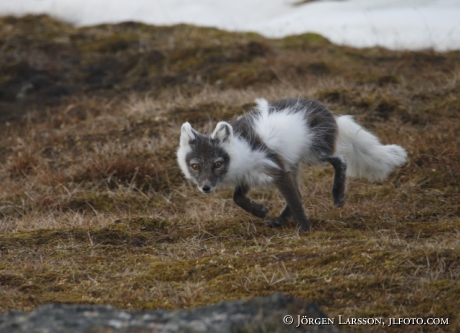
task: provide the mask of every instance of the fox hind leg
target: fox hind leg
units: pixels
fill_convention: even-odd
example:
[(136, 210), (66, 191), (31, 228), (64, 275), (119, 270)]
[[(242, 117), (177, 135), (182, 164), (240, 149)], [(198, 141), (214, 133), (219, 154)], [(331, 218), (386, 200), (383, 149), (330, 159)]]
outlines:
[(334, 168), (334, 181), (332, 193), (335, 207), (342, 207), (345, 203), (345, 184), (347, 164), (345, 158), (340, 155), (334, 155), (324, 159), (324, 161), (329, 162)]
[[(270, 219), (268, 222), (269, 226), (274, 227), (280, 227), (285, 224), (288, 220), (288, 219), (292, 217), (292, 212), (288, 204), (287, 203), (283, 210), (278, 217)], [(298, 186), (297, 172), (297, 168), (292, 171), (291, 170), (293, 180), (294, 180), (299, 197), (301, 197), (301, 193)]]
[(310, 226), (306, 215), (303, 209), (302, 202), (299, 189), (298, 190), (297, 179), (293, 176), (295, 176), (295, 172), (288, 172), (280, 171), (276, 177), (275, 184), (285, 199), (287, 203), (286, 207), (278, 218), (270, 220), (270, 224), (273, 226), (278, 226), (283, 224), (291, 216), (293, 216), (297, 223), (300, 230), (305, 231), (310, 231)]

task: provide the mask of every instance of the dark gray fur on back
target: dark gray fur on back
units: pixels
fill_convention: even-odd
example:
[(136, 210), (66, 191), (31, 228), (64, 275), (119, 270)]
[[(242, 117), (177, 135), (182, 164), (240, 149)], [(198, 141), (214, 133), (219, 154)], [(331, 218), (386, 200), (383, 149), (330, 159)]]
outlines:
[(333, 154), (335, 150), (335, 144), (338, 133), (338, 128), (333, 113), (324, 105), (312, 99), (288, 98), (271, 103), (270, 106), (269, 112), (278, 112), (289, 108), (293, 112), (305, 112), (307, 119), (307, 123), (315, 138), (312, 142), (311, 152), (320, 159)]
[[(293, 98), (289, 98), (273, 102), (269, 104), (269, 112), (280, 112), (287, 109), (291, 112), (304, 112), (307, 119), (307, 123), (310, 130), (314, 137), (311, 148), (311, 154), (320, 160), (333, 154), (335, 150), (335, 144), (338, 133), (338, 128), (333, 113), (327, 107), (316, 101), (311, 99)], [(265, 145), (255, 133), (252, 124), (252, 112), (240, 117), (232, 124), (235, 134), (246, 140), (251, 146), (253, 150), (263, 150), (268, 152), (270, 157), (276, 160), (276, 154), (271, 154), (270, 150)]]

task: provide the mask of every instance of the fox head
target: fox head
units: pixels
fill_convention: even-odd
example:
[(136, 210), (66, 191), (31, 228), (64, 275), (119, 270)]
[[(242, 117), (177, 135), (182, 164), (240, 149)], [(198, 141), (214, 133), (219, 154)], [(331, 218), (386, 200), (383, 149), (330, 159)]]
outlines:
[(210, 136), (201, 134), (192, 128), (192, 126), (187, 122), (181, 126), (180, 146), (177, 152), (178, 163), (184, 175), (189, 179), (195, 182), (201, 192), (208, 194), (213, 192), (224, 178), (229, 168), (230, 158), (228, 150), (233, 144), (234, 139), (232, 126), (225, 122), (219, 122)]

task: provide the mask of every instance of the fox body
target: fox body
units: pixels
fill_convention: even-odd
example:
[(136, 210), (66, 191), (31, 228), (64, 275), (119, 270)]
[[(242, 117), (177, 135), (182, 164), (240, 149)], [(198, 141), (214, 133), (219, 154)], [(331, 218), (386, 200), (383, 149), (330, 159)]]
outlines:
[(286, 99), (270, 103), (263, 99), (257, 99), (255, 110), (240, 117), (233, 123), (219, 122), (211, 135), (204, 135), (194, 130), (188, 122), (183, 124), (181, 130), (180, 144), (177, 155), (179, 165), (186, 178), (191, 179), (203, 193), (211, 193), (222, 183), (234, 186), (234, 202), (249, 213), (262, 218), (268, 217), (268, 210), (264, 205), (254, 202), (246, 196), (252, 186), (275, 185), (286, 200), (286, 206), (278, 217), (269, 220), (270, 226), (281, 226), (291, 217), (296, 220), (300, 229), (304, 231), (311, 230), (303, 208), (297, 178), (300, 163), (311, 165), (330, 163), (334, 169), (334, 181), (332, 193), (335, 206), (340, 207), (345, 204), (345, 176), (364, 178), (373, 181), (382, 181), (396, 167), (405, 163), (407, 155), (404, 149), (397, 145), (381, 145), (377, 137), (356, 124), (350, 115), (336, 117), (323, 105), (311, 99)]

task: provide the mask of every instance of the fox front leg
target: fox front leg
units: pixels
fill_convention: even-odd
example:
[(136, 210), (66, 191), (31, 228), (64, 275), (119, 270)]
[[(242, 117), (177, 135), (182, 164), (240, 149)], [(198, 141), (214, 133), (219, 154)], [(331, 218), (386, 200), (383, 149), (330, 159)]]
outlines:
[(269, 219), (268, 221), (268, 225), (271, 227), (280, 227), (285, 224), (290, 217), (292, 217), (292, 213), (290, 208), (289, 207), (287, 204), (281, 213), (278, 217)]
[(244, 185), (236, 187), (233, 195), (233, 199), (236, 204), (243, 209), (253, 215), (261, 218), (265, 218), (269, 212), (267, 208), (262, 204), (257, 203), (253, 201), (245, 195), (249, 192), (249, 187)]

